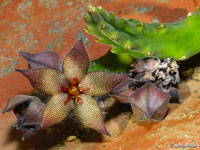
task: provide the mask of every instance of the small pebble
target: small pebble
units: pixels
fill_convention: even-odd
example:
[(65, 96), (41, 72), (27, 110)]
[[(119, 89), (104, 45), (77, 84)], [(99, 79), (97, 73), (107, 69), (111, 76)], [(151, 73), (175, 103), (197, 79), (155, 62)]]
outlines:
[(81, 142), (80, 139), (77, 138), (74, 142), (76, 143), (80, 143)]
[(75, 136), (68, 136), (67, 139), (68, 143), (69, 142), (76, 140), (78, 138)]

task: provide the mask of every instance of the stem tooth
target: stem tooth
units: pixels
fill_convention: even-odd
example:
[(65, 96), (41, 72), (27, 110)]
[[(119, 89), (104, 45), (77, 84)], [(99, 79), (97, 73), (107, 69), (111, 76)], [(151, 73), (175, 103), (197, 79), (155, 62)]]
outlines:
[(110, 20), (113, 20), (115, 16), (113, 12), (110, 12), (109, 15)]
[(141, 22), (136, 25), (140, 26), (144, 26), (145, 25), (144, 22)]
[(124, 47), (128, 50), (132, 49), (131, 48), (131, 45), (127, 45)]
[(89, 33), (88, 29), (87, 28), (83, 30), (86, 31), (84, 32)]
[(97, 9), (101, 10), (103, 8), (101, 6), (97, 6)]
[(103, 22), (101, 25), (101, 29), (105, 29), (106, 26)]
[(200, 7), (198, 6), (196, 7), (197, 11), (200, 11)]
[(125, 24), (128, 22), (126, 18), (122, 18), (122, 23)]
[(150, 50), (149, 52), (148, 50), (147, 55), (150, 56), (151, 54)]
[(186, 59), (186, 56), (182, 56), (181, 58), (182, 60)]
[(158, 27), (161, 28), (165, 28), (166, 26), (166, 24), (162, 24)]
[(88, 11), (91, 12), (95, 12), (96, 11), (95, 7), (94, 7), (91, 5), (88, 6)]
[(191, 17), (193, 15), (192, 12), (189, 12), (187, 15), (187, 17)]
[(87, 22), (90, 22), (91, 21), (91, 17), (87, 14), (84, 16), (84, 20)]
[(99, 43), (99, 39), (95, 39), (96, 42)]
[(115, 51), (112, 49), (111, 48), (111, 52), (115, 54)]
[(117, 39), (117, 35), (113, 34), (111, 37), (112, 40), (116, 40)]

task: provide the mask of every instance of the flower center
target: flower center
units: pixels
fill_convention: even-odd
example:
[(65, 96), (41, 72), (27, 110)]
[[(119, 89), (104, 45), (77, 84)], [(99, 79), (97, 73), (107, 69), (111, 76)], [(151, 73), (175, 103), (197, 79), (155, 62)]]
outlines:
[(70, 86), (62, 86), (60, 87), (63, 92), (68, 94), (68, 96), (65, 101), (64, 104), (66, 105), (71, 99), (74, 100), (75, 103), (79, 103), (81, 106), (83, 103), (83, 102), (81, 98), (77, 96), (80, 94), (84, 94), (82, 93), (89, 91), (89, 88), (82, 88), (78, 87), (78, 78), (73, 78), (72, 82)]
[(76, 87), (72, 86), (69, 90), (68, 92), (70, 93), (68, 94), (75, 95), (79, 93), (79, 89)]

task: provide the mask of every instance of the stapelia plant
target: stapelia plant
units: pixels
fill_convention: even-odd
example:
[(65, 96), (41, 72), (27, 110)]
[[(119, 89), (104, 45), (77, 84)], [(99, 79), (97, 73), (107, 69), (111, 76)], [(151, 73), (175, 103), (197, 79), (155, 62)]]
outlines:
[[(200, 16), (199, 12), (194, 14), (190, 13), (186, 19), (180, 22), (163, 24), (155, 23), (150, 24), (138, 21), (134, 19), (123, 19), (119, 18), (112, 13), (106, 11), (100, 6), (98, 7), (88, 6), (88, 13), (85, 17), (85, 21), (87, 25), (86, 33), (87, 32), (97, 37), (97, 42), (113, 46), (112, 47), (111, 52), (117, 54), (118, 56), (122, 54), (127, 54), (136, 58), (141, 58), (131, 65), (132, 68), (129, 72), (129, 78), (128, 78), (114, 88), (110, 94), (121, 102), (124, 103), (130, 103), (133, 111), (135, 114), (138, 120), (150, 119), (157, 120), (162, 120), (167, 112), (169, 100), (171, 98), (179, 99), (179, 95), (177, 89), (173, 87), (179, 82), (179, 77), (178, 66), (175, 60), (181, 60), (186, 59), (198, 53), (200, 48), (200, 45), (191, 43), (196, 43), (195, 40), (200, 38), (200, 32), (199, 28), (200, 24), (199, 20)], [(110, 65), (106, 65), (103, 60), (106, 56), (103, 57), (101, 62), (95, 61), (94, 69), (99, 67), (97, 66), (103, 66), (106, 70)], [(107, 55), (111, 55), (109, 52)], [(121, 71), (121, 68), (117, 69)]]
[(162, 120), (166, 114), (168, 108), (169, 98), (179, 98), (178, 91), (173, 86), (179, 82), (179, 77), (178, 66), (174, 60), (170, 59), (161, 60), (157, 58), (144, 58), (138, 60), (132, 65), (130, 65), (134, 68), (130, 70), (129, 74), (129, 78), (128, 78), (116, 86), (111, 93), (111, 95), (123, 103), (130, 103), (133, 111), (137, 119), (140, 120), (150, 119), (157, 120)]
[(112, 12), (107, 12), (100, 6), (96, 7), (90, 6), (88, 8), (88, 13), (85, 17), (85, 21), (88, 27), (86, 31), (91, 34), (97, 37), (97, 42), (113, 46), (111, 52), (118, 54), (121, 53), (126, 53), (131, 55), (136, 58), (140, 58), (146, 56), (152, 56), (157, 57), (161, 59), (165, 59), (173, 56), (175, 60), (181, 60), (186, 59), (198, 53), (200, 49), (200, 44), (195, 40), (200, 39), (200, 12), (194, 13), (189, 13), (187, 19), (179, 22), (171, 23), (151, 23), (153, 24), (141, 22), (134, 19), (122, 19), (116, 16)]
[[(18, 120), (19, 128), (25, 131), (24, 138), (28, 137), (34, 134), (38, 131), (45, 128), (59, 123), (63, 121), (68, 115), (72, 111), (80, 121), (85, 126), (96, 130), (107, 135), (109, 135), (105, 127), (102, 116), (102, 113), (98, 105), (93, 96), (98, 96), (106, 94), (112, 90), (112, 88), (122, 81), (127, 78), (127, 74), (117, 74), (106, 72), (99, 71), (87, 73), (89, 65), (89, 61), (88, 56), (85, 50), (82, 40), (80, 40), (65, 57), (61, 69), (61, 63), (59, 59), (58, 55), (52, 52), (46, 52), (35, 54), (31, 54), (23, 52), (20, 52), (23, 57), (28, 61), (30, 69), (26, 70), (17, 70), (29, 79), (33, 87), (40, 92), (51, 96), (47, 103), (46, 103), (44, 108), (40, 100), (34, 97), (37, 101), (38, 105), (41, 104), (42, 106), (39, 111), (34, 103), (35, 101), (29, 99), (33, 98), (24, 98), (19, 96), (14, 98), (9, 101), (6, 107), (3, 112), (13, 110), (17, 116)], [(35, 122), (28, 117), (32, 116), (41, 118)], [(31, 126), (31, 131), (26, 125), (27, 123), (26, 119)], [(26, 115), (28, 113), (31, 115)], [(34, 109), (34, 111), (30, 111)]]

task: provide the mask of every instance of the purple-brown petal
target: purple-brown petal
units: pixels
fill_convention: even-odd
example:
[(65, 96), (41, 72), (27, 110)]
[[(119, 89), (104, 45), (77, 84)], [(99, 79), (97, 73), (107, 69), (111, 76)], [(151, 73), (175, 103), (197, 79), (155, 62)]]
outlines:
[(32, 101), (34, 99), (39, 99), (37, 97), (25, 95), (18, 95), (14, 97), (9, 100), (8, 101), (6, 106), (2, 112), (3, 113), (7, 112), (11, 110), (13, 110), (19, 105), (23, 103), (30, 103), (30, 101)]
[(42, 118), (45, 105), (45, 104), (41, 102), (39, 98), (33, 96), (23, 95), (17, 95), (8, 101), (6, 108), (3, 111), (3, 113), (8, 111), (13, 110), (18, 120), (14, 125), (18, 131), (19, 130), (20, 130), (24, 132), (24, 134), (22, 138), (23, 140), (26, 138), (36, 134), (39, 132), (40, 128), (39, 129), (41, 121)]
[(169, 94), (172, 99), (174, 98), (175, 99), (179, 99), (180, 97), (180, 96), (177, 89), (172, 87), (169, 89)]
[(133, 82), (133, 79), (129, 78), (126, 78), (126, 79), (113, 88), (113, 89), (110, 95), (119, 101), (119, 102), (124, 103), (129, 103), (129, 99), (128, 99), (131, 94), (133, 93), (134, 89), (129, 87), (129, 84)]
[(34, 69), (45, 68), (55, 69), (61, 72), (62, 70), (62, 64), (60, 60), (58, 55), (54, 52), (49, 51), (38, 53), (33, 54), (21, 51), (20, 50), (20, 54), (28, 61), (29, 67), (30, 69)]
[(129, 98), (132, 109), (135, 114), (137, 119), (139, 120), (150, 119), (158, 120), (162, 120), (166, 113), (168, 109), (169, 98), (169, 94), (162, 91), (155, 86), (151, 83), (147, 83), (142, 87), (136, 90)]
[(51, 98), (48, 102), (45, 108), (43, 115), (41, 126), (41, 128), (45, 128), (59, 123), (63, 121), (68, 115), (73, 108), (74, 106), (74, 102), (72, 100), (70, 101), (65, 105), (64, 103), (68, 96), (67, 94), (61, 93), (56, 95), (55, 95), (51, 97)]
[(24, 121), (23, 125), (26, 126), (31, 126), (38, 125), (38, 126), (40, 125), (43, 114), (44, 108), (45, 108), (45, 104), (43, 103), (38, 99), (37, 99), (32, 102), (30, 104), (26, 110), (24, 114), (24, 119), (23, 123)]
[(43, 129), (41, 128), (36, 126), (35, 128), (25, 128), (23, 132), (24, 132), (24, 133), (21, 139), (23, 141), (28, 138), (35, 135)]
[(107, 72), (99, 71), (95, 72), (92, 72), (87, 74), (84, 79), (80, 82), (79, 87), (84, 88), (89, 88), (89, 90), (87, 94), (94, 96), (98, 96), (106, 94), (112, 91), (113, 88), (118, 84), (128, 77), (128, 75), (126, 74), (119, 74)]
[(95, 99), (94, 100), (91, 96), (84, 94), (82, 94), (78, 96), (82, 99), (83, 103), (82, 105), (77, 104), (74, 109), (73, 111), (74, 113), (83, 125), (87, 127), (91, 128), (101, 133), (108, 135), (110, 135), (106, 129), (103, 119), (101, 110), (100, 109), (98, 104)]
[(66, 77), (69, 82), (72, 82), (73, 78), (78, 78), (78, 81), (81, 81), (87, 73), (89, 65), (89, 59), (86, 51), (82, 40), (81, 40), (76, 43), (76, 44), (68, 54), (65, 58), (64, 61), (63, 66), (63, 70)]
[(19, 123), (19, 127), (20, 126), (23, 126), (24, 136), (23, 134), (22, 140), (26, 140), (25, 139), (38, 133), (41, 129), (40, 127), (42, 118), (43, 117), (43, 113), (45, 108), (45, 103), (44, 105), (41, 101), (37, 100), (36, 100), (31, 103), (30, 104), (29, 106), (24, 114), (23, 118), (22, 123), (21, 125)]
[(61, 87), (63, 85), (67, 85), (66, 79), (63, 73), (60, 72), (56, 70), (52, 69), (48, 69), (44, 68), (46, 69), (38, 69), (20, 70), (15, 70), (20, 72), (29, 79), (33, 87), (38, 90), (44, 93), (49, 95), (53, 95), (58, 93), (61, 92), (60, 86)]

